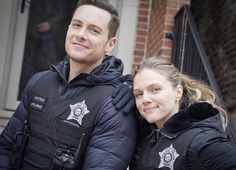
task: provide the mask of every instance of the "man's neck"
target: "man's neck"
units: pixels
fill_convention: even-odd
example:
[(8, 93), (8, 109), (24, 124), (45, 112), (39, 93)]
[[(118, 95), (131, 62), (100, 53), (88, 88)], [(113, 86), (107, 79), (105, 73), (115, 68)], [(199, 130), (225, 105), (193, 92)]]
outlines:
[(89, 65), (81, 63), (77, 63), (73, 62), (70, 61), (70, 69), (69, 73), (68, 82), (69, 82), (79, 75), (79, 74), (83, 73), (87, 73), (88, 74), (92, 72), (95, 68), (101, 64), (102, 63), (97, 63), (93, 65)]

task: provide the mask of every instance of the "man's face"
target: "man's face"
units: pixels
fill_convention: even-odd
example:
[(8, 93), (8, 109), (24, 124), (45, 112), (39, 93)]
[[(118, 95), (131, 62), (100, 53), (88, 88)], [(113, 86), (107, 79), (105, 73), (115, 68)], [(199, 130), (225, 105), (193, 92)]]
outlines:
[(66, 51), (71, 61), (76, 63), (83, 64), (89, 67), (94, 68), (102, 63), (103, 58), (105, 53), (111, 51), (115, 45), (116, 39), (115, 37), (108, 39), (108, 32), (109, 34), (108, 26), (111, 16), (108, 12), (104, 10), (91, 5), (83, 5), (78, 7), (75, 12), (67, 32), (66, 41), (65, 45)]

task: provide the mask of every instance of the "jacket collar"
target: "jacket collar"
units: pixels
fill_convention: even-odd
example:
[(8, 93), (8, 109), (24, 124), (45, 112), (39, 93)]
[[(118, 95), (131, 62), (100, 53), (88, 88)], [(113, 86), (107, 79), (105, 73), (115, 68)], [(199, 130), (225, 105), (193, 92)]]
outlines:
[(147, 132), (149, 131), (147, 138), (150, 138), (150, 141), (152, 145), (154, 144), (156, 140), (158, 135), (161, 134), (170, 139), (176, 138), (179, 135), (185, 131), (195, 127), (204, 127), (213, 128), (218, 131), (223, 131), (219, 111), (213, 107), (212, 106), (211, 104), (204, 102), (200, 102), (202, 103), (196, 103), (184, 108), (174, 115), (164, 124), (164, 128), (160, 129), (156, 129), (156, 126), (153, 124), (146, 125), (148, 124), (145, 120), (144, 126)]
[[(76, 84), (77, 80), (81, 80), (79, 82), (80, 85), (89, 85), (108, 84), (116, 84), (121, 82), (123, 77), (122, 76), (123, 71), (124, 67), (122, 62), (121, 60), (114, 57), (115, 56), (110, 56), (106, 55), (104, 58), (103, 63), (92, 71), (90, 74), (83, 73), (79, 75), (73, 80), (72, 81), (73, 84)], [(67, 83), (67, 79), (69, 72), (70, 66), (69, 61), (69, 57), (65, 57), (63, 61), (62, 61), (56, 66), (51, 65), (51, 70), (57, 72), (59, 76), (63, 81), (66, 85)]]
[(198, 103), (192, 104), (192, 105), (181, 110), (170, 118), (165, 124), (164, 127), (166, 130), (173, 133), (181, 131), (181, 130), (195, 126), (200, 123), (203, 125), (208, 125), (208, 126), (212, 123), (208, 121), (206, 121), (217, 115), (219, 116), (219, 112), (217, 109), (213, 108), (211, 104), (204, 102), (200, 102), (202, 103)]

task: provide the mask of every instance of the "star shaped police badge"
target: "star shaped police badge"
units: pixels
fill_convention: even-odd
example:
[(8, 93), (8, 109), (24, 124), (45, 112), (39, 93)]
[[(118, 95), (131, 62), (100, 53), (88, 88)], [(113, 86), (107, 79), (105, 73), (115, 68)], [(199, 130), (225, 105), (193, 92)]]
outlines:
[(180, 155), (176, 152), (175, 147), (174, 149), (172, 144), (171, 143), (170, 147), (169, 147), (165, 149), (161, 152), (159, 152), (159, 154), (161, 158), (161, 160), (158, 168), (167, 167), (171, 169), (169, 170), (174, 170), (173, 167), (174, 169), (174, 165), (175, 159)]
[(91, 112), (87, 109), (87, 105), (85, 103), (85, 99), (84, 101), (76, 103), (77, 104), (71, 105), (70, 104), (71, 112), (67, 119), (68, 120), (72, 119), (75, 120), (81, 125), (83, 117), (88, 113)]

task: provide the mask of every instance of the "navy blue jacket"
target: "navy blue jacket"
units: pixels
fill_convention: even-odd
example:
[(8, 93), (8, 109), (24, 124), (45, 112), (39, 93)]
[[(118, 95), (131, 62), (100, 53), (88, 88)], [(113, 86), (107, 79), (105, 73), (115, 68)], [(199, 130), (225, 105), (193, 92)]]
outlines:
[(174, 170), (236, 170), (236, 148), (228, 143), (227, 139), (222, 128), (220, 115), (217, 109), (213, 108), (210, 104), (202, 102), (203, 103), (197, 103), (187, 107), (174, 115), (164, 124), (164, 128), (160, 129), (156, 129), (156, 127), (144, 121), (142, 132), (136, 152), (132, 162), (130, 170), (165, 170), (169, 169)]
[[(134, 114), (130, 114), (126, 115), (118, 112), (112, 104), (112, 98), (110, 95), (104, 102), (97, 114), (94, 124), (95, 125), (87, 150), (83, 170), (125, 170), (129, 164), (135, 149), (137, 134), (137, 121)], [(123, 65), (121, 61), (111, 56), (106, 56), (102, 64), (99, 66), (89, 74), (82, 73), (68, 83), (67, 78), (69, 71), (69, 63), (67, 58), (56, 67), (52, 67), (51, 70), (38, 73), (30, 80), (23, 94), (22, 99), (17, 109), (11, 118), (8, 124), (0, 136), (0, 170), (10, 169), (9, 168), (11, 157), (11, 151), (12, 143), (16, 130), (22, 127), (24, 120), (28, 118), (29, 103), (29, 99), (32, 95), (32, 89), (37, 82), (40, 81), (41, 77), (46, 75), (52, 71), (57, 72), (62, 81), (58, 85), (58, 95), (59, 95), (65, 98), (70, 98), (78, 95), (90, 85), (94, 85), (111, 84), (115, 86), (123, 82), (123, 78), (122, 74), (123, 70)]]

